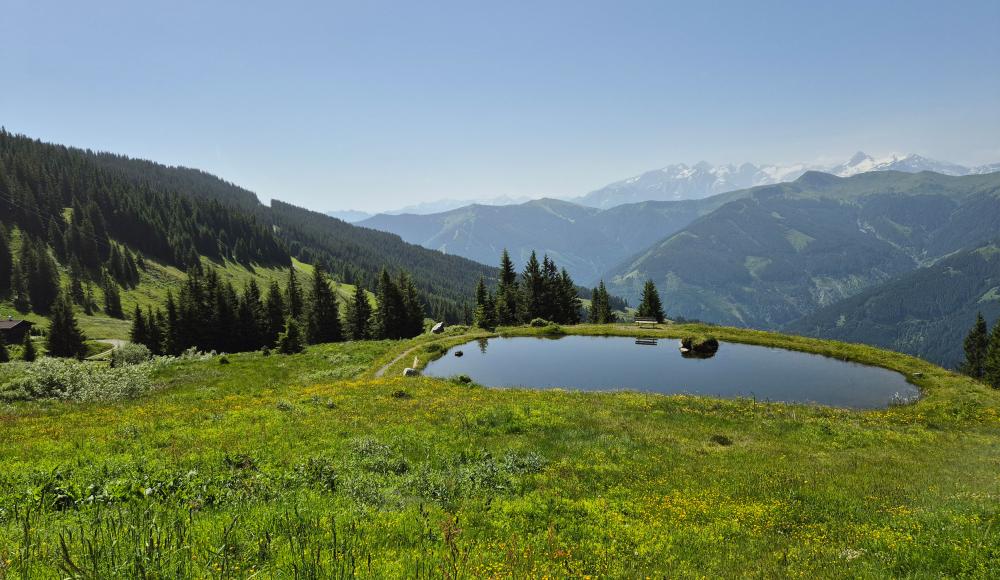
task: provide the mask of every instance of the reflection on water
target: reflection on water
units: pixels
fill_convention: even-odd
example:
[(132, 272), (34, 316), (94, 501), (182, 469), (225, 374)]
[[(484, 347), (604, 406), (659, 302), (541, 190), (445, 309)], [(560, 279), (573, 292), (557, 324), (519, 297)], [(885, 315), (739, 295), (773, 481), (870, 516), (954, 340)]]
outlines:
[(446, 377), (464, 374), (481, 384), (494, 387), (565, 388), (598, 391), (626, 389), (670, 394), (685, 393), (727, 397), (753, 397), (759, 400), (794, 402), (812, 402), (834, 406), (861, 408), (883, 408), (893, 401), (915, 399), (919, 391), (897, 372), (801, 352), (735, 343), (722, 343), (715, 354), (680, 353), (677, 340), (618, 337), (567, 336), (558, 339), (525, 337), (482, 339), (455, 347), (449, 354), (464, 349), (464, 357), (445, 356), (429, 364), (424, 372), (430, 376)]

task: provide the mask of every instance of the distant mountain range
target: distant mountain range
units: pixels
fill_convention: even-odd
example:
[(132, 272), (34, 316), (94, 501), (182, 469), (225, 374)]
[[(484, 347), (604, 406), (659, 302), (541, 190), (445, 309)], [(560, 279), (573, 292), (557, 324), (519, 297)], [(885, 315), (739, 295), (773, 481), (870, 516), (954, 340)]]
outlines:
[[(953, 163), (934, 160), (915, 154), (900, 155), (894, 154), (877, 158), (859, 151), (844, 163), (829, 165), (813, 163), (777, 164), (758, 165), (751, 163), (714, 165), (703, 161), (693, 165), (681, 163), (671, 165), (607, 185), (584, 195), (565, 200), (582, 205), (604, 209), (618, 205), (648, 201), (677, 201), (706, 198), (717, 194), (764, 185), (793, 181), (808, 171), (818, 171), (842, 177), (873, 171), (898, 171), (912, 173), (927, 171), (953, 176), (960, 176), (1000, 172), (1000, 163), (969, 167)], [(497, 206), (523, 204), (532, 198), (526, 197), (499, 196), (485, 199), (445, 199), (419, 203), (380, 213), (391, 215), (431, 215), (473, 205)], [(352, 223), (361, 222), (378, 214), (355, 210), (327, 211), (330, 216)]]
[(394, 233), (409, 242), (451, 254), (455, 254), (488, 264), (496, 264), (503, 248), (508, 249), (516, 263), (523, 264), (533, 250), (546, 253), (569, 271), (577, 282), (593, 286), (600, 275), (622, 260), (681, 228), (723, 202), (723, 198), (674, 202), (649, 202), (623, 205), (603, 210), (554, 199), (541, 199), (515, 205), (496, 206), (472, 205), (437, 214), (425, 215), (380, 215), (361, 221), (356, 225)]
[[(526, 202), (531, 199), (527, 197), (498, 196), (493, 198), (479, 199), (445, 199), (419, 203), (381, 213), (392, 215), (411, 214), (418, 215), (426, 215), (444, 212), (454, 209), (475, 204), (495, 206), (517, 204)], [(326, 215), (351, 223), (356, 223), (372, 217), (377, 214), (355, 210), (343, 210), (339, 211), (329, 211)]]
[(719, 165), (702, 162), (693, 165), (675, 164), (610, 184), (602, 188), (571, 200), (579, 204), (601, 208), (641, 201), (698, 199), (725, 192), (795, 180), (808, 171), (819, 171), (842, 177), (873, 171), (900, 171), (910, 173), (929, 171), (952, 176), (990, 173), (1000, 171), (1000, 163), (975, 167), (967, 167), (957, 164), (933, 160), (914, 154), (876, 158), (859, 151), (845, 163), (834, 165), (804, 164), (778, 165), (756, 165), (751, 163)]
[[(377, 215), (358, 225), (396, 233), (407, 241), (493, 265), (505, 246), (520, 265), (532, 250), (547, 253), (568, 269), (578, 283), (591, 286), (603, 278), (615, 294), (636, 305), (645, 279), (656, 281), (669, 314), (720, 323), (838, 337), (897, 348), (949, 365), (956, 363), (962, 344), (951, 339), (964, 332), (973, 309), (1000, 309), (1000, 260), (975, 260), (989, 250), (971, 254), (1000, 235), (1000, 175), (963, 170), (964, 176), (884, 170), (861, 172), (863, 168), (918, 165), (913, 156), (877, 161), (859, 155), (837, 169), (849, 178), (809, 170), (792, 182), (757, 186), (693, 200), (647, 201), (601, 209), (548, 198), (509, 206), (472, 205), (432, 215)], [(908, 314), (907, 307), (887, 308), (874, 326), (859, 308), (877, 298), (883, 306), (897, 296), (916, 305), (947, 303), (951, 286), (966, 289), (959, 302), (931, 318)], [(943, 272), (953, 277), (947, 285), (924, 283)], [(952, 166), (941, 166), (942, 171), (960, 172)], [(958, 255), (973, 256), (959, 264)]]

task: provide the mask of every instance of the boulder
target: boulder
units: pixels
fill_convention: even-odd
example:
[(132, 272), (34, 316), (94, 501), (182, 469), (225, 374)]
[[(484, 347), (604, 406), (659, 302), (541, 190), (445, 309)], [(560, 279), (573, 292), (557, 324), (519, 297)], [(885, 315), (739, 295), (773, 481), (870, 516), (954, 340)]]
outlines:
[(446, 326), (444, 321), (436, 323), (433, 327), (431, 331), (435, 334), (439, 334), (443, 332)]
[(454, 356), (458, 357), (462, 357), (464, 355), (463, 351), (459, 350), (454, 353)]
[(403, 374), (404, 377), (409, 377), (418, 376), (419, 372), (414, 368), (409, 367), (404, 369)]

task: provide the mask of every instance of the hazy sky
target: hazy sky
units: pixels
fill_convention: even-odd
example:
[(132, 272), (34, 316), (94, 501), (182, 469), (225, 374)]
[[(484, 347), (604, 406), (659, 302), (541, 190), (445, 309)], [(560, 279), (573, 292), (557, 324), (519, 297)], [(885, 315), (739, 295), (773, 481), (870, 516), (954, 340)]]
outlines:
[(265, 202), (274, 197), (316, 209), (389, 209), (431, 199), (582, 194), (607, 183), (674, 162), (782, 162), (844, 159), (859, 148), (871, 153), (908, 152), (968, 164), (1000, 161), (1000, 1), (960, 2), (687, 2), (565, 1), (348, 2), (92, 1), (3, 0), (0, 28), (0, 125), (41, 139), (201, 168), (256, 191)]

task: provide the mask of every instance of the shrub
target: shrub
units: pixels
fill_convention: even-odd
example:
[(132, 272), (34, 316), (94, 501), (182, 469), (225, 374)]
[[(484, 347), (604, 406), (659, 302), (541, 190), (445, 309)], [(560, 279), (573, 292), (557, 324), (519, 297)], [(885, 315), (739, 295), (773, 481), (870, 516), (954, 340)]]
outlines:
[(90, 363), (46, 357), (28, 366), (24, 374), (10, 382), (2, 394), (3, 398), (24, 400), (53, 399), (84, 401), (108, 401), (132, 398), (152, 389), (151, 373), (152, 364), (137, 364), (113, 367)]
[(425, 352), (433, 355), (438, 354), (444, 353), (447, 349), (442, 345), (438, 343), (431, 343), (424, 347)]
[(530, 321), (530, 326), (538, 328), (547, 326), (553, 323), (542, 318), (535, 318)]
[(110, 363), (112, 367), (120, 367), (139, 364), (149, 361), (152, 357), (152, 353), (146, 345), (131, 343), (126, 343), (114, 348), (111, 353)]
[(541, 328), (541, 334), (546, 335), (560, 335), (565, 334), (564, 330), (560, 325), (553, 323), (549, 323), (542, 327)]

